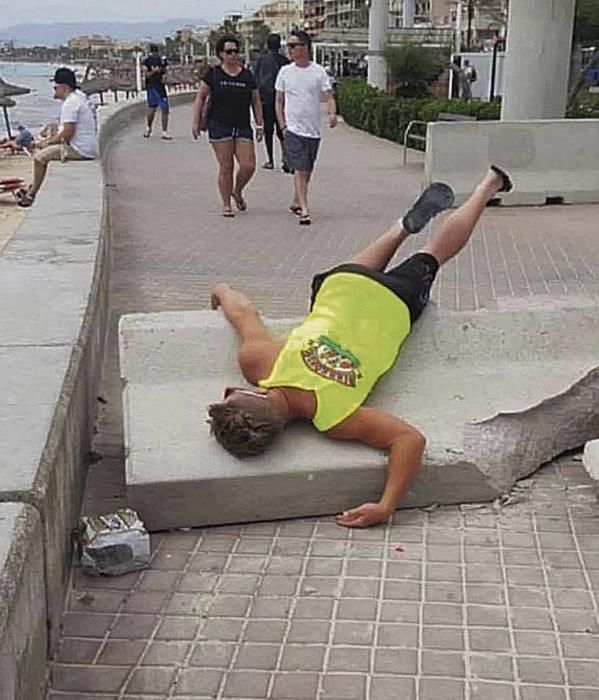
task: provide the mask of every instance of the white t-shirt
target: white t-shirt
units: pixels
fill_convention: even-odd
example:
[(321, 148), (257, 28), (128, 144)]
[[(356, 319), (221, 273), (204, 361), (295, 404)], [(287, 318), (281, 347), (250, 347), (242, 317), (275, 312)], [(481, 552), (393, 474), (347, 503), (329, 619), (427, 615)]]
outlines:
[(307, 67), (299, 67), (293, 63), (281, 68), (277, 76), (274, 89), (285, 94), (285, 115), (287, 130), (301, 136), (316, 138), (320, 137), (321, 107), (322, 94), (331, 90), (329, 78), (324, 68), (318, 64), (311, 62)]
[(87, 158), (95, 158), (97, 154), (96, 117), (94, 107), (85, 94), (79, 91), (72, 91), (61, 105), (59, 121), (59, 127), (61, 131), (65, 123), (75, 123), (75, 130), (74, 135), (70, 141), (70, 145), (83, 156)]

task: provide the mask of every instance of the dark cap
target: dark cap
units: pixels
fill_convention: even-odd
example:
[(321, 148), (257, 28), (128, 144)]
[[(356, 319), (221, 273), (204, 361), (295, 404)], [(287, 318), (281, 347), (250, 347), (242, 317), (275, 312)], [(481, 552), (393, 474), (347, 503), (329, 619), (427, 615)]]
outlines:
[(71, 69), (64, 67), (56, 69), (54, 76), (53, 82), (57, 84), (62, 84), (71, 87), (74, 91), (77, 87), (76, 75)]

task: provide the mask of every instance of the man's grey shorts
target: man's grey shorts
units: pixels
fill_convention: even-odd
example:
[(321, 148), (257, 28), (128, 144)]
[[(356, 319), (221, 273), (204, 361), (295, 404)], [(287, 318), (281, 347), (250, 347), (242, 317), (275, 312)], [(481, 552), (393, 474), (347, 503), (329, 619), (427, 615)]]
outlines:
[(311, 172), (314, 168), (315, 162), (317, 158), (320, 142), (320, 138), (314, 138), (301, 136), (289, 131), (285, 132), (283, 147), (288, 166), (294, 171), (307, 172)]

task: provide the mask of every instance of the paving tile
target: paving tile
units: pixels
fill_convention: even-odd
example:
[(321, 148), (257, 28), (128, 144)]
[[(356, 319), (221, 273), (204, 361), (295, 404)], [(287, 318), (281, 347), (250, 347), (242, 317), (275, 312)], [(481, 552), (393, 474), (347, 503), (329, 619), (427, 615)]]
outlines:
[(472, 626), (491, 627), (507, 627), (507, 617), (505, 607), (497, 606), (467, 605), (467, 618), (468, 624)]
[(512, 657), (505, 654), (494, 653), (490, 651), (483, 653), (474, 653), (470, 655), (470, 665), (472, 676), (477, 679), (486, 680), (512, 681), (514, 678)]
[(337, 620), (374, 620), (376, 616), (377, 604), (375, 600), (352, 599), (348, 600), (341, 600), (338, 605), (337, 612)]
[(137, 663), (145, 649), (147, 644), (145, 639), (133, 640), (128, 639), (126, 640), (108, 640), (102, 649), (98, 659), (97, 663), (101, 665), (125, 665), (132, 666)]
[(599, 637), (586, 633), (576, 635), (572, 634), (562, 634), (561, 639), (564, 656), (574, 658), (599, 659)]
[[(300, 598), (297, 603), (293, 612), (293, 617), (299, 619), (315, 619), (328, 620), (332, 617), (334, 605), (334, 600), (327, 598)], [(341, 601), (340, 604), (344, 603), (349, 604), (353, 601)]]
[(378, 674), (396, 674), (414, 676), (417, 674), (417, 652), (413, 649), (389, 648), (376, 648), (374, 652), (374, 672)]
[(125, 614), (118, 617), (110, 632), (110, 639), (133, 639), (148, 638), (160, 623), (160, 617), (157, 615), (139, 613), (137, 614)]
[(223, 671), (219, 670), (193, 669), (183, 669), (174, 692), (175, 697), (189, 695), (195, 698), (204, 696), (209, 697), (215, 697), (221, 684), (223, 677)]
[(162, 616), (159, 626), (155, 635), (156, 639), (177, 640), (194, 640), (200, 620), (188, 617)]
[(311, 643), (315, 644), (326, 643), (329, 637), (330, 623), (326, 621), (306, 620), (293, 620), (289, 627), (287, 640), (291, 643)]
[[(271, 598), (265, 597), (258, 597), (253, 602), (250, 611), (250, 616), (256, 618), (287, 618), (292, 608), (292, 598), (288, 597), (275, 597)], [(298, 605), (303, 601), (299, 600)]]
[(86, 664), (92, 662), (100, 648), (101, 642), (99, 639), (95, 640), (89, 640), (77, 638), (63, 638), (60, 642), (55, 656), (55, 660), (60, 663), (69, 664)]
[(249, 669), (270, 671), (276, 669), (280, 646), (277, 644), (263, 644), (245, 643), (240, 646), (234, 663), (232, 668), (239, 669)]
[(522, 700), (566, 700), (566, 694), (564, 689), (559, 687), (544, 685), (532, 685), (524, 684), (520, 686), (520, 691)]
[(203, 628), (203, 638), (218, 641), (235, 641), (239, 639), (241, 635), (243, 626), (243, 620), (239, 619), (216, 619), (212, 620), (208, 620)]
[(323, 645), (287, 644), (283, 647), (281, 663), (281, 669), (289, 671), (318, 671), (322, 670), (324, 664), (326, 647)]
[(515, 689), (512, 684), (496, 683), (492, 683), (481, 681), (477, 681), (470, 684), (470, 696), (471, 700), (516, 700)]
[(418, 640), (418, 628), (416, 625), (402, 624), (382, 624), (378, 626), (377, 639), (377, 645), (383, 647), (416, 647)]
[[(280, 643), (283, 639), (286, 629), (286, 623), (282, 620), (256, 620), (252, 619), (248, 623), (244, 633), (244, 640), (250, 642)], [(309, 625), (314, 624), (310, 621)]]
[(380, 621), (385, 622), (410, 623), (418, 623), (420, 612), (420, 604), (412, 602), (412, 603), (400, 601), (383, 601), (380, 610)]
[(370, 647), (364, 647), (340, 646), (334, 646), (330, 652), (328, 662), (328, 671), (333, 672), (368, 672), (370, 665)]
[(269, 680), (269, 674), (262, 671), (232, 671), (227, 675), (224, 690), (223, 696), (227, 698), (261, 698), (265, 698)]
[(71, 612), (100, 613), (117, 613), (129, 595), (128, 591), (97, 590), (87, 591), (77, 590), (79, 591), (72, 591), (68, 597), (67, 610)]
[(463, 603), (463, 592), (461, 584), (441, 583), (427, 583), (425, 586), (424, 598), (426, 602), (432, 602)]
[(143, 667), (135, 670), (131, 678), (126, 686), (126, 691), (131, 694), (148, 693), (166, 695), (175, 677), (176, 670), (172, 668), (148, 667)]
[(114, 622), (116, 616), (105, 614), (94, 614), (78, 612), (68, 612), (63, 616), (62, 627), (62, 632), (65, 636), (74, 637), (100, 638), (104, 637), (108, 630)]
[(419, 696), (420, 700), (439, 700), (441, 697), (444, 700), (464, 700), (465, 694), (464, 682), (451, 679), (421, 678), (419, 681)]
[(323, 682), (323, 698), (330, 699), (335, 698), (335, 700), (361, 700), (365, 697), (366, 680), (366, 676), (343, 674), (331, 674), (325, 676)]
[(142, 591), (136, 590), (128, 597), (122, 609), (124, 613), (160, 613), (169, 594), (168, 591)]
[(566, 660), (566, 666), (570, 685), (575, 686), (588, 686), (599, 689), (599, 667), (596, 660), (590, 661)]
[(374, 676), (371, 683), (370, 696), (370, 700), (390, 700), (390, 698), (401, 698), (401, 700), (415, 700), (416, 694), (414, 680), (406, 678), (399, 678), (395, 676)]
[(344, 597), (351, 597), (362, 598), (367, 597), (374, 598), (378, 597), (381, 584), (380, 580), (376, 579), (352, 578), (347, 578), (343, 583), (341, 590), (341, 595)]
[(144, 572), (137, 587), (137, 591), (169, 591), (174, 588), (176, 582), (178, 577), (178, 572), (164, 571), (157, 571), (149, 570)]
[(316, 698), (319, 678), (317, 674), (309, 673), (286, 673), (284, 674), (275, 674), (272, 693), (270, 697), (283, 700), (284, 699), (305, 700), (308, 698)]
[(564, 683), (564, 678), (560, 664), (553, 659), (519, 656), (517, 662), (520, 679), (524, 682), (531, 683), (545, 683), (559, 685)]
[(236, 647), (235, 643), (227, 642), (220, 642), (209, 640), (198, 642), (194, 647), (189, 663), (192, 666), (207, 668), (228, 668), (233, 657)]
[(468, 636), (469, 634), (470, 647), (473, 651), (482, 652), (509, 652), (511, 649), (511, 644), (509, 634), (506, 629), (488, 628), (476, 628), (474, 629), (469, 629)]
[(434, 651), (424, 650), (422, 653), (422, 674), (428, 676), (447, 676), (461, 678), (464, 676), (464, 658), (463, 653), (459, 652), (439, 651)]
[(143, 666), (157, 665), (158, 666), (177, 666), (181, 664), (187, 656), (190, 646), (189, 642), (173, 641), (152, 641), (141, 662)]
[(442, 604), (435, 604), (431, 603), (423, 607), (423, 618), (424, 624), (454, 625), (461, 625), (463, 616), (462, 607), (458, 605)]
[(515, 630), (514, 635), (516, 650), (520, 656), (532, 655), (539, 656), (558, 656), (558, 651), (556, 639), (556, 634), (549, 632)]
[(536, 630), (553, 630), (553, 623), (549, 612), (538, 608), (518, 607), (511, 608), (512, 626), (517, 629)]
[(491, 584), (469, 584), (466, 588), (466, 594), (467, 602), (472, 604), (491, 605), (505, 605), (505, 595), (503, 586)]
[(447, 627), (425, 626), (423, 630), (423, 647), (426, 649), (442, 649), (460, 651), (464, 650), (464, 630), (460, 627)]
[(129, 668), (125, 666), (78, 666), (55, 664), (51, 668), (51, 681), (53, 689), (63, 691), (86, 692), (92, 690), (97, 693), (106, 692), (118, 692), (129, 672)]

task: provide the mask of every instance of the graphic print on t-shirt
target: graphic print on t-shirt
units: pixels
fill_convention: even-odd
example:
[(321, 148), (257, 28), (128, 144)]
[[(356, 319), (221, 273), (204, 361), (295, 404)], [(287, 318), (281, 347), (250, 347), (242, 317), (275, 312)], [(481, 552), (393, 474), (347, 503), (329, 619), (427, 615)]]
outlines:
[(322, 377), (332, 380), (349, 387), (355, 387), (358, 379), (363, 378), (359, 370), (360, 362), (350, 351), (344, 349), (326, 336), (321, 336), (317, 339), (310, 339), (301, 353), (303, 361), (310, 370)]

